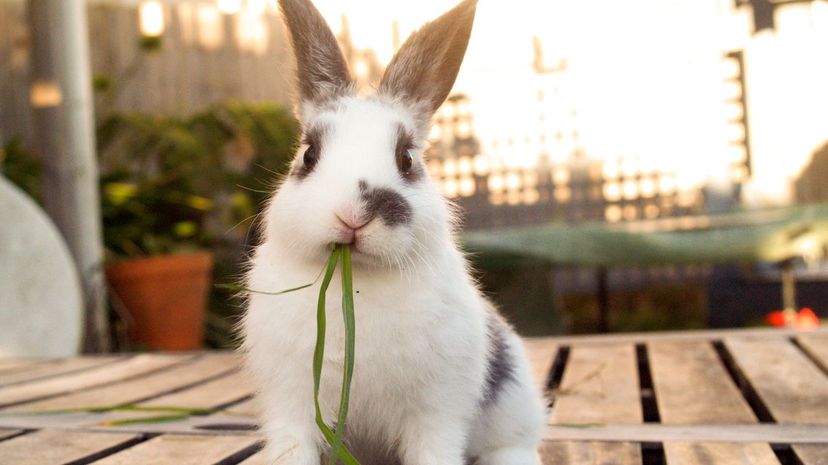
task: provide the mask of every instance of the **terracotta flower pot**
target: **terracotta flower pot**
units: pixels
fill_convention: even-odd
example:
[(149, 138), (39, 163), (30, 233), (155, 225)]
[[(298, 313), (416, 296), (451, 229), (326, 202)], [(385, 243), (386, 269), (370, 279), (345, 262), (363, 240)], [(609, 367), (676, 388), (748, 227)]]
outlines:
[(106, 274), (112, 290), (123, 303), (133, 319), (129, 327), (129, 337), (135, 344), (158, 350), (192, 350), (202, 347), (208, 290), (211, 279), (213, 263), (211, 253), (194, 253), (190, 254), (161, 256), (124, 261), (107, 266)]

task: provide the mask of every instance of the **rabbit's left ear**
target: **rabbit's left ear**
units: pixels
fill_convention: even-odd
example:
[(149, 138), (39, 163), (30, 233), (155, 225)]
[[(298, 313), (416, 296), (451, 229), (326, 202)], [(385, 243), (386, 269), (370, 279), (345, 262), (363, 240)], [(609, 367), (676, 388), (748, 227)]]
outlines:
[(352, 82), (345, 60), (334, 35), (319, 12), (309, 0), (280, 0), (279, 2), (292, 43), (297, 65), (297, 78), (301, 101), (319, 105), (350, 91)]
[(397, 97), (424, 108), (429, 119), (447, 97), (455, 81), (467, 47), (473, 24), (477, 0), (465, 0), (454, 8), (437, 19), (427, 24), (417, 31), (405, 42), (389, 64), (378, 88), (380, 93)]

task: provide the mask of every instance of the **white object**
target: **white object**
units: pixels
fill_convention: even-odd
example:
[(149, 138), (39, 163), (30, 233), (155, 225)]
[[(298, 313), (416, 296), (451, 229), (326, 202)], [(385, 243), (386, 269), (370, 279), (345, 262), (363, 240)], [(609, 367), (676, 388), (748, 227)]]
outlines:
[(0, 175), (0, 291), (0, 357), (62, 357), (77, 354), (81, 344), (83, 311), (79, 277), (68, 248), (54, 225), (41, 209), (25, 194)]
[[(290, 465), (317, 465), (328, 448), (314, 421), (312, 362), (316, 329), (315, 309), (319, 285), (279, 296), (262, 294), (290, 288), (312, 281), (326, 261), (332, 242), (352, 245), (357, 350), (345, 441), (363, 465), (462, 465), (470, 460), (477, 465), (539, 465), (538, 450), (547, 412), (532, 378), (522, 342), (479, 291), (455, 242), (452, 211), (425, 170), (421, 156), (431, 117), (448, 95), (460, 66), (472, 26), (475, 0), (468, 0), (414, 34), (393, 58), (375, 96), (355, 96), (348, 71), (332, 33), (309, 0), (280, 0), (296, 53), (304, 144), (265, 214), (263, 243), (256, 250), (247, 279), (249, 306), (243, 323), (245, 359), (258, 387), (269, 462)], [(341, 317), (341, 286), (337, 275), (328, 290), (326, 344), (320, 394), (323, 419), (332, 426), (339, 405), (342, 374), (344, 332)]]

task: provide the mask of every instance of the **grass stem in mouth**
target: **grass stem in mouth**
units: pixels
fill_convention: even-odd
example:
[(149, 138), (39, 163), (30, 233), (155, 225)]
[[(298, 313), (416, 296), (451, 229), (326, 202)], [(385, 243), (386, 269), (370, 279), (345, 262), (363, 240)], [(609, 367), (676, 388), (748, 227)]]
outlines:
[[(238, 292), (244, 292), (268, 295), (281, 295), (311, 287), (322, 277), (317, 303), (317, 317), (316, 340), (312, 362), (315, 417), (316, 424), (331, 447), (329, 465), (334, 465), (338, 459), (345, 465), (361, 465), (342, 442), (347, 418), (351, 383), (353, 375), (355, 350), (355, 319), (353, 289), (353, 280), (350, 244), (335, 244), (322, 271), (312, 283), (276, 292), (258, 291), (235, 285), (219, 285), (219, 287)], [(341, 385), (340, 402), (335, 431), (324, 422), (319, 402), (319, 394), (325, 346), (326, 326), (326, 294), (340, 260), (341, 261), (342, 305), (342, 312), (345, 330), (345, 348), (342, 387)]]

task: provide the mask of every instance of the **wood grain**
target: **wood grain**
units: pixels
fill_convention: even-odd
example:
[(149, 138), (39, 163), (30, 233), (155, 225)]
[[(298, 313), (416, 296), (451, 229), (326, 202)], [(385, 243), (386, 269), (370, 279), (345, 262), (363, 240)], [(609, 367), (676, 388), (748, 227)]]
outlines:
[(232, 415), (238, 416), (242, 416), (257, 417), (259, 413), (259, 408), (256, 399), (251, 399), (231, 406), (226, 409), (227, 414)]
[(253, 385), (248, 377), (239, 371), (217, 379), (191, 388), (154, 398), (148, 401), (142, 402), (138, 405), (145, 406), (169, 406), (210, 409), (219, 407), (252, 395), (254, 391)]
[(193, 355), (138, 355), (114, 364), (109, 364), (90, 370), (32, 382), (0, 388), (0, 406), (43, 397), (79, 390), (141, 375), (168, 367), (192, 359)]
[(18, 434), (22, 431), (19, 430), (11, 429), (0, 429), (0, 440), (2, 440)]
[(800, 336), (796, 339), (799, 343), (808, 354), (815, 359), (822, 369), (828, 372), (828, 334), (810, 334)]
[(217, 463), (230, 457), (257, 443), (259, 439), (254, 437), (238, 436), (179, 435), (162, 435), (108, 457), (95, 463), (95, 465), (201, 465)]
[(815, 444), (801, 444), (797, 445), (793, 445), (793, 449), (798, 458), (800, 459), (803, 465), (828, 465), (828, 444), (819, 445)]
[(725, 339), (725, 345), (739, 367), (763, 401), (776, 421), (780, 423), (793, 424), (828, 424), (828, 377), (788, 340), (744, 338)]
[(765, 443), (739, 444), (725, 443), (719, 442), (711, 443), (668, 442), (664, 444), (664, 449), (667, 465), (779, 465), (779, 462), (769, 445)]
[(48, 360), (44, 360), (23, 358), (0, 358), (0, 375), (5, 376), (7, 373), (34, 367), (48, 362)]
[(643, 422), (635, 349), (632, 344), (573, 347), (571, 351), (560, 388), (556, 393), (551, 418), (551, 424), (634, 424)]
[(755, 423), (757, 419), (737, 387), (731, 379), (711, 344), (703, 341), (662, 341), (648, 344), (648, 354), (661, 422), (665, 424), (680, 424)]
[(0, 455), (3, 464), (26, 465), (45, 465), (69, 463), (119, 445), (136, 438), (135, 434), (111, 433), (96, 433), (76, 431), (45, 430), (17, 437), (0, 443)]
[(177, 389), (212, 378), (236, 369), (238, 365), (238, 357), (234, 354), (210, 354), (187, 363), (178, 365), (167, 370), (112, 384), (88, 389), (61, 396), (25, 404), (10, 408), (10, 411), (30, 412), (67, 409), (103, 407), (137, 402), (165, 394)]
[(642, 461), (640, 446), (636, 444), (620, 442), (599, 442), (545, 441), (540, 448), (540, 453), (543, 465), (641, 465)]
[(27, 369), (21, 370), (16, 370), (12, 373), (0, 375), (0, 386), (4, 386), (36, 380), (80, 371), (107, 364), (125, 358), (114, 356), (97, 356), (95, 357), (81, 357), (49, 361), (41, 364), (37, 364)]

